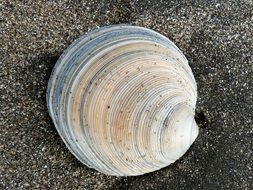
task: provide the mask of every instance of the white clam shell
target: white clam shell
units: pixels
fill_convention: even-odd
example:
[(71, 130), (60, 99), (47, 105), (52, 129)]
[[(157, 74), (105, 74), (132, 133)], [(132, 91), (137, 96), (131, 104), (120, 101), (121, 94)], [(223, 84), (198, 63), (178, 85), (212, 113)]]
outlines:
[(194, 120), (194, 116), (197, 93), (197, 87), (192, 72), (184, 55), (170, 40), (158, 33), (146, 28), (123, 25), (107, 26), (89, 33), (73, 42), (71, 46), (64, 52), (56, 64), (51, 76), (48, 86), (47, 96), (48, 110), (59, 133), (71, 152), (84, 164), (105, 174), (125, 176), (138, 175), (154, 171), (169, 165), (182, 156), (187, 150), (198, 135), (198, 128)]

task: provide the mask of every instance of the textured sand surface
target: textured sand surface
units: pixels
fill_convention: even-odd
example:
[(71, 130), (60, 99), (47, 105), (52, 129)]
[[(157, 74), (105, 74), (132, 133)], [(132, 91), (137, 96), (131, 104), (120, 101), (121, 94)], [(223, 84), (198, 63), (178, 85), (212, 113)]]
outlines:
[[(109, 1), (13, 1), (2, 0), (0, 4), (0, 189), (171, 189), (253, 189), (253, 123), (252, 119), (253, 104), (253, 0), (235, 1), (137, 1), (127, 1), (123, 0)], [(73, 40), (96, 27), (116, 23), (126, 23), (142, 26), (153, 29), (167, 36), (181, 49), (188, 59), (198, 85), (197, 119), (202, 127), (199, 136), (191, 148), (180, 160), (168, 167), (156, 172), (137, 177), (110, 177), (88, 168), (79, 162), (67, 149), (57, 133), (47, 112), (46, 106), (45, 95), (48, 79), (53, 66), (62, 52)]]

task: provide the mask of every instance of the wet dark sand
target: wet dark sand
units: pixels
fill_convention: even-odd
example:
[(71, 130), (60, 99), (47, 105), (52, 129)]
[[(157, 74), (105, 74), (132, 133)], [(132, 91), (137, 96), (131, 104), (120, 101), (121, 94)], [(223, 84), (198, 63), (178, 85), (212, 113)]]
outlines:
[[(238, 1), (214, 1), (182, 2), (176, 1), (168, 3), (164, 1), (126, 1), (120, 0), (109, 3), (105, 1), (83, 1), (64, 3), (30, 1), (16, 3), (4, 0), (0, 4), (0, 156), (0, 189), (135, 189), (253, 189), (253, 123), (252, 119), (253, 105), (253, 5), (252, 0)], [(156, 172), (137, 177), (113, 177), (102, 174), (81, 164), (67, 149), (57, 133), (47, 112), (45, 94), (48, 79), (53, 66), (62, 52), (72, 41), (86, 32), (96, 27), (116, 23), (128, 23), (153, 29), (170, 38), (181, 49), (188, 59), (198, 85), (198, 94), (197, 115), (198, 121), (202, 127), (198, 138), (186, 154), (174, 164)]]

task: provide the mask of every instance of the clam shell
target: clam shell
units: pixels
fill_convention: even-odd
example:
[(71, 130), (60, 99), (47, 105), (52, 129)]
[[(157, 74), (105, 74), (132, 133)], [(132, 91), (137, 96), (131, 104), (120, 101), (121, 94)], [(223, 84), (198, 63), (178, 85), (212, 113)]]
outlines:
[(57, 62), (52, 73), (47, 90), (47, 97), (48, 109), (57, 130), (69, 149), (82, 163), (103, 173), (111, 175), (124, 176), (140, 175), (160, 169), (172, 163), (184, 154), (196, 138), (198, 134), (198, 128), (194, 120), (194, 116), (197, 93), (197, 89), (194, 77), (185, 57), (175, 44), (159, 33), (142, 27), (123, 25), (116, 25), (100, 28), (83, 36), (76, 40), (66, 49)]

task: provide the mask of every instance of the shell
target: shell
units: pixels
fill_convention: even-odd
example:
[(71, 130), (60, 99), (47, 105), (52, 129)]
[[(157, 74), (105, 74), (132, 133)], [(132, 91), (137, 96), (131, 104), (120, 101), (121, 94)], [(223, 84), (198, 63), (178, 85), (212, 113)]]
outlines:
[(73, 42), (64, 52), (57, 62), (52, 73), (47, 90), (47, 101), (49, 111), (56, 128), (70, 151), (84, 164), (106, 174), (120, 176), (128, 176), (139, 175), (160, 169), (174, 162), (184, 154), (196, 138), (198, 134), (198, 128), (195, 122), (194, 117), (197, 94), (197, 89), (195, 80), (186, 58), (173, 42), (162, 35), (152, 30), (135, 26), (119, 25), (100, 28), (81, 37)]

